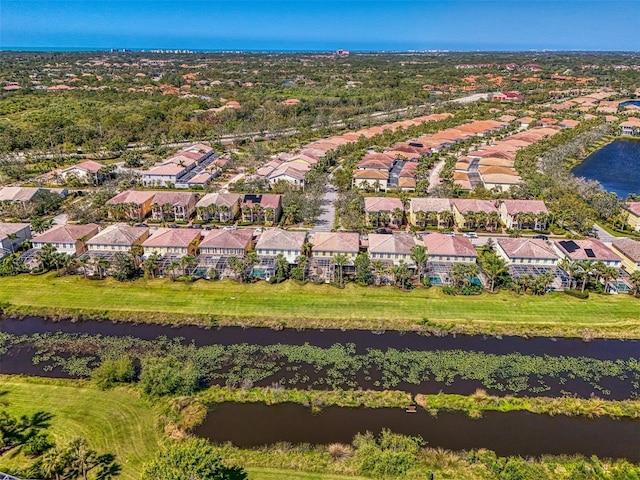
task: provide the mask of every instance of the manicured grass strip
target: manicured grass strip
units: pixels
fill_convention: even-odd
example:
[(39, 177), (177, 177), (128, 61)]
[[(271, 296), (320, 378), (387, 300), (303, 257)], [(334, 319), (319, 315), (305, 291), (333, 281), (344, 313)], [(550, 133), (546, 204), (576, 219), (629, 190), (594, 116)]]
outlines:
[(291, 480), (365, 480), (365, 477), (314, 473), (301, 472), (290, 470), (285, 470), (261, 468), (257, 468), (246, 468), (247, 471), (251, 480), (280, 480), (284, 479)]
[(248, 285), (238, 284), (232, 281), (210, 282), (204, 281), (188, 284), (162, 279), (120, 283), (112, 279), (101, 281), (86, 280), (79, 276), (57, 278), (53, 273), (40, 276), (25, 276), (0, 278), (0, 299), (11, 305), (7, 313), (90, 316), (126, 320), (179, 323), (222, 324), (302, 327), (307, 328), (352, 328), (378, 330), (385, 329), (407, 330), (420, 328), (419, 324), (428, 321), (430, 326), (452, 331), (574, 336), (591, 335), (614, 337), (640, 337), (640, 299), (625, 295), (593, 295), (587, 300), (572, 298), (562, 293), (554, 293), (543, 296), (519, 296), (509, 292), (468, 297), (444, 295), (441, 288), (420, 289), (404, 292), (392, 287), (362, 287), (352, 284), (341, 290), (329, 285), (299, 285), (290, 281), (276, 286), (264, 282)]
[[(112, 453), (116, 455), (116, 462), (122, 466), (122, 473), (118, 478), (125, 480), (138, 480), (143, 463), (149, 460), (158, 448), (160, 437), (156, 427), (157, 415), (151, 405), (131, 390), (121, 389), (102, 391), (84, 382), (75, 381), (71, 382), (8, 376), (0, 376), (0, 388), (4, 405), (0, 408), (14, 415), (32, 414), (38, 411), (44, 411), (53, 415), (48, 431), (52, 434), (56, 441), (65, 442), (76, 436), (83, 436), (88, 440), (90, 447), (101, 453)], [(0, 458), (0, 470), (6, 466), (24, 467), (24, 458), (18, 455), (12, 458)]]

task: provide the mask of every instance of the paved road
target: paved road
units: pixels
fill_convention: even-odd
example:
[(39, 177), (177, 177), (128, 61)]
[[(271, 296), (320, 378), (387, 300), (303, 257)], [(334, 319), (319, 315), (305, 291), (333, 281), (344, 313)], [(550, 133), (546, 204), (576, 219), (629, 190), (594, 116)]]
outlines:
[(334, 202), (337, 198), (338, 194), (334, 186), (329, 182), (325, 189), (322, 201), (321, 212), (317, 219), (311, 232), (311, 233), (320, 232), (328, 232), (333, 229), (335, 218), (335, 209)]
[(232, 178), (226, 183), (219, 188), (218, 192), (221, 193), (228, 193), (228, 189), (230, 185), (231, 184), (236, 182), (241, 179), (245, 176), (245, 173), (239, 173)]
[(446, 161), (442, 160), (436, 164), (432, 170), (429, 176), (429, 181), (428, 192), (431, 192), (436, 186), (440, 184), (439, 179), (440, 181), (440, 174), (444, 166), (445, 162)]
[(594, 224), (594, 229), (598, 235), (598, 237), (603, 243), (610, 244), (619, 238), (610, 234), (597, 224)]

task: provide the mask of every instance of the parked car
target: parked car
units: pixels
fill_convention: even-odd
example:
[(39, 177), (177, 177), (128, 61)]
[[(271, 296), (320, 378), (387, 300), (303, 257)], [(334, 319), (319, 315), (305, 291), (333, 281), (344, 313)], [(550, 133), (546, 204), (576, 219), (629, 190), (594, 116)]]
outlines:
[(452, 232), (446, 232), (445, 235), (453, 237), (455, 237), (455, 232), (451, 231)]
[(548, 240), (548, 237), (546, 235), (538, 234), (540, 235), (535, 235), (531, 238), (536, 239), (540, 239), (546, 241)]
[(374, 233), (379, 234), (391, 234), (393, 233), (391, 229), (384, 228), (380, 228), (374, 231), (376, 232)]
[(469, 238), (478, 238), (478, 237), (477, 233), (473, 232), (467, 232), (463, 234), (464, 237)]
[(236, 226), (225, 226), (224, 225), (223, 230), (236, 230)]

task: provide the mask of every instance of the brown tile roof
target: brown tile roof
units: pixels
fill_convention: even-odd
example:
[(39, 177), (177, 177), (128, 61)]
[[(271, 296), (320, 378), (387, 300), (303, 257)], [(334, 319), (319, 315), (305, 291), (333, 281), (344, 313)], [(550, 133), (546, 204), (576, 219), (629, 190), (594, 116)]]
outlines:
[(8, 223), (2, 222), (0, 225), (0, 238), (5, 238), (7, 235), (14, 234), (28, 227), (30, 230), (30, 224), (26, 223)]
[(40, 243), (73, 243), (84, 238), (87, 239), (93, 237), (98, 231), (98, 225), (94, 224), (87, 224), (85, 225), (55, 225), (50, 229), (34, 237), (32, 241)]
[(470, 211), (477, 212), (483, 211), (488, 213), (491, 212), (498, 212), (494, 202), (488, 200), (472, 199), (451, 199), (452, 205), (456, 207), (459, 212), (463, 214)]
[(359, 250), (359, 234), (351, 232), (316, 232), (313, 237), (313, 251), (323, 251), (338, 252), (357, 253)]
[(144, 241), (142, 245), (146, 247), (188, 247), (192, 242), (200, 240), (201, 231), (197, 229), (185, 228), (158, 228), (149, 238)]
[(124, 203), (133, 203), (139, 205), (141, 205), (145, 203), (149, 200), (153, 198), (156, 192), (148, 191), (141, 191), (127, 190), (120, 193), (106, 202), (106, 204), (110, 205), (114, 205)]
[(539, 239), (519, 238), (498, 238), (497, 242), (504, 252), (511, 258), (551, 259), (555, 260), (559, 258), (556, 251), (543, 240)]
[[(556, 241), (555, 244), (566, 256), (573, 260), (591, 260), (595, 261), (610, 260), (620, 261), (620, 257), (616, 254), (599, 240), (595, 239), (584, 239), (582, 240)], [(594, 252), (594, 256), (588, 256), (585, 250), (590, 249)], [(566, 247), (572, 243), (576, 245), (577, 249), (572, 248), (568, 249)]]
[(365, 212), (392, 211), (397, 208), (403, 210), (403, 206), (402, 202), (399, 198), (381, 197), (365, 197), (364, 201), (365, 205)]
[(281, 195), (277, 194), (245, 194), (243, 198), (242, 205), (253, 205), (260, 204), (264, 208), (272, 208), (277, 209), (280, 205), (281, 199)]
[(399, 254), (410, 255), (412, 248), (416, 246), (415, 237), (408, 233), (396, 233), (391, 235), (385, 234), (377, 234), (373, 233), (368, 235), (369, 244), (368, 249), (370, 253), (395, 253)]
[(532, 213), (536, 214), (543, 213), (548, 213), (547, 208), (543, 201), (537, 200), (515, 200), (507, 199), (501, 201), (505, 206), (508, 214), (512, 215), (519, 213)]
[(477, 253), (470, 240), (464, 237), (453, 237), (437, 233), (433, 233), (421, 237), (429, 255), (462, 256), (477, 256)]
[(146, 227), (132, 227), (126, 224), (119, 223), (119, 224), (110, 225), (101, 231), (87, 242), (87, 245), (114, 245), (131, 246), (147, 235), (150, 230)]
[(92, 160), (88, 160), (78, 164), (70, 168), (75, 168), (87, 171), (92, 173), (96, 173), (100, 170), (106, 166), (98, 162)]
[(194, 205), (197, 200), (197, 196), (195, 193), (185, 192), (160, 191), (155, 193), (152, 203), (159, 205), (163, 205), (168, 204), (176, 206), (187, 206), (191, 204)]
[(630, 212), (637, 216), (640, 216), (640, 202), (627, 202), (625, 208)]
[(612, 247), (614, 251), (616, 250), (620, 252), (633, 261), (633, 262), (640, 263), (640, 242), (629, 238), (623, 238), (625, 239), (620, 239), (613, 242)]
[(41, 190), (40, 188), (32, 187), (4, 187), (0, 189), (0, 201), (11, 201), (28, 202), (32, 200)]
[(277, 228), (271, 228), (263, 231), (256, 244), (256, 250), (262, 249), (279, 250), (288, 250), (301, 251), (302, 247), (306, 240), (307, 234), (306, 232), (299, 232), (289, 231)]
[(357, 170), (353, 176), (356, 179), (365, 179), (384, 180), (388, 180), (388, 171), (370, 170)]
[(452, 207), (449, 199), (443, 198), (412, 198), (409, 200), (409, 204), (411, 211), (416, 212), (416, 211), (433, 212), (451, 211)]
[(196, 207), (207, 207), (211, 205), (226, 206), (230, 208), (240, 202), (243, 196), (239, 194), (227, 193), (209, 193), (197, 202)]
[(254, 229), (222, 230), (212, 230), (206, 233), (200, 245), (201, 248), (225, 248), (246, 249), (252, 241)]

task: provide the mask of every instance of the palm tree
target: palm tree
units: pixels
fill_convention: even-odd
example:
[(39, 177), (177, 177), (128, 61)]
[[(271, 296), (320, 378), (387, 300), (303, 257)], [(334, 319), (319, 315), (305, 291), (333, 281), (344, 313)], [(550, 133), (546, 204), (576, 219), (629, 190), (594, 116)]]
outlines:
[(264, 212), (265, 218), (265, 223), (271, 223), (271, 224), (275, 223), (276, 219), (275, 218), (275, 209), (272, 207), (267, 207)]
[(6, 235), (6, 238), (10, 241), (11, 251), (12, 254), (15, 254), (15, 249), (14, 240), (18, 239), (19, 238), (17, 234), (13, 233), (10, 233)]
[(181, 265), (183, 275), (187, 276), (187, 270), (188, 268), (192, 268), (197, 264), (197, 260), (195, 256), (191, 255), (187, 255), (183, 256), (180, 261), (180, 267)]
[(57, 249), (53, 245), (49, 244), (45, 244), (36, 254), (36, 258), (38, 262), (40, 270), (47, 271), (51, 269), (55, 264), (54, 260), (57, 253)]
[(425, 247), (421, 245), (415, 245), (411, 250), (411, 259), (415, 262), (418, 275), (419, 282), (423, 283), (423, 276), (428, 262), (429, 256)]
[(144, 247), (141, 246), (143, 245), (137, 244), (133, 244), (130, 249), (130, 252), (134, 259), (137, 266), (140, 266), (141, 262), (141, 257), (143, 256), (144, 252)]
[(103, 279), (106, 274), (108, 269), (110, 265), (110, 262), (104, 258), (101, 257), (96, 260), (96, 265), (99, 273), (100, 279)]
[(155, 278), (155, 273), (157, 269), (159, 262), (159, 255), (156, 253), (154, 253), (148, 257), (143, 261), (142, 266), (143, 269), (149, 278)]
[(594, 271), (594, 262), (590, 260), (585, 260), (578, 262), (578, 266), (581, 271), (582, 277), (582, 282), (581, 293), (585, 290), (588, 278), (589, 275), (593, 275)]
[(312, 255), (313, 244), (311, 242), (307, 241), (302, 245), (302, 255), (307, 256), (305, 257), (310, 258)]
[(83, 275), (84, 279), (87, 279), (87, 274), (88, 266), (92, 259), (88, 256), (82, 256), (78, 261), (83, 271)]
[(383, 274), (386, 273), (387, 269), (384, 263), (379, 260), (378, 260), (371, 262), (371, 267), (374, 273), (376, 282), (376, 285), (380, 285), (382, 277)]
[(631, 284), (632, 288), (632, 292), (634, 296), (640, 294), (640, 270), (639, 270), (630, 274), (629, 280)]
[(173, 260), (169, 262), (165, 268), (165, 271), (169, 270), (170, 274), (171, 281), (175, 281), (176, 277), (175, 273), (176, 269), (180, 267), (180, 262), (175, 260)]
[(492, 211), (488, 213), (487, 218), (487, 229), (491, 231), (493, 231), (497, 229), (500, 224), (501, 220), (500, 215), (498, 212)]
[(557, 263), (559, 268), (566, 272), (569, 278), (569, 289), (574, 288), (573, 283), (574, 285), (574, 280), (576, 273), (578, 273), (579, 268), (575, 261), (572, 260), (567, 257), (565, 257)]
[(419, 212), (426, 216), (425, 221), (425, 225), (427, 221), (430, 225), (437, 226), (438, 226), (438, 216), (437, 212), (433, 211), (431, 211), (425, 214), (425, 212)]
[(443, 210), (445, 211), (439, 212), (439, 216), (440, 220), (445, 226), (445, 228), (447, 228), (451, 227), (454, 219), (454, 215), (453, 212), (447, 210)]
[(488, 278), (490, 279), (491, 283), (490, 291), (493, 293), (495, 288), (495, 281), (501, 276), (508, 274), (508, 270), (503, 260), (498, 255), (491, 253), (486, 253), (480, 257), (479, 262)]
[(394, 224), (399, 227), (402, 225), (404, 217), (404, 211), (400, 208), (395, 208), (391, 214)]
[(338, 270), (338, 285), (343, 288), (343, 268), (347, 264), (348, 258), (342, 254), (338, 254), (333, 257), (334, 271), (337, 266)]
[(308, 257), (303, 254), (300, 255), (295, 258), (295, 262), (297, 266), (298, 267), (302, 269), (302, 280), (305, 281), (306, 279), (306, 274), (307, 268), (310, 262)]

